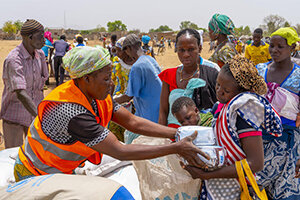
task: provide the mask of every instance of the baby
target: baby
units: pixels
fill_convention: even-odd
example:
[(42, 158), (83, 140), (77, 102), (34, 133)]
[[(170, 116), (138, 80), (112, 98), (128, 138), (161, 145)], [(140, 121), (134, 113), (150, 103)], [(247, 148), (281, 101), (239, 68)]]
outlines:
[(188, 97), (183, 96), (175, 100), (173, 104), (171, 109), (172, 113), (181, 125), (184, 126), (191, 125), (206, 126), (210, 127), (213, 116), (210, 112), (205, 113), (201, 113), (196, 106), (196, 105), (192, 99)]

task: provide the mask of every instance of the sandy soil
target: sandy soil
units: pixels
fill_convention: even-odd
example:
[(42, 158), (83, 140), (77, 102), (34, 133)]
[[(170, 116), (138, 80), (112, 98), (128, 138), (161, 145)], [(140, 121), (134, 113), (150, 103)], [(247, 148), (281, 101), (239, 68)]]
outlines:
[[(180, 62), (178, 58), (176, 53), (174, 52), (174, 48), (175, 47), (171, 48), (166, 47), (166, 50), (164, 54), (156, 56), (156, 59), (161, 67), (164, 69), (176, 66), (180, 64)], [(22, 42), (20, 41), (12, 41), (0, 40), (0, 76), (1, 78), (2, 76), (3, 67), (3, 63), (9, 52), (19, 44)], [(204, 42), (203, 51), (202, 49), (201, 56), (206, 59), (212, 54), (208, 52), (209, 46), (208, 42)], [(53, 78), (51, 76), (50, 80), (50, 84), (47, 91), (46, 89), (44, 93), (46, 97), (46, 95), (50, 93), (55, 86), (55, 82)], [(98, 41), (89, 41), (88, 45), (91, 46), (98, 45), (102, 45), (102, 42)], [(1, 102), (3, 87), (3, 83), (2, 78), (0, 80), (0, 90), (1, 94), (0, 96), (0, 100)], [(0, 146), (0, 150), (4, 149), (4, 145), (2, 143)], [(2, 133), (2, 121), (0, 124), (0, 130)], [(158, 48), (154, 48), (154, 52), (156, 53)]]

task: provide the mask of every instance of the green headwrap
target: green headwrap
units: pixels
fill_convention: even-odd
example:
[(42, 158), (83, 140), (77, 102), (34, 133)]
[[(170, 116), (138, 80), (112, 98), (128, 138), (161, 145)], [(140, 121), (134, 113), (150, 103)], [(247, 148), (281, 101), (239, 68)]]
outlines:
[(69, 51), (63, 58), (63, 66), (69, 73), (71, 78), (79, 78), (87, 74), (89, 74), (106, 66), (110, 64), (111, 63), (110, 59), (110, 55), (108, 50), (100, 46), (96, 48), (94, 47), (82, 46), (84, 47), (76, 47)]
[(279, 36), (280, 36), (286, 39), (287, 40), (287, 44), (290, 46), (295, 43), (299, 41), (300, 41), (300, 38), (299, 38), (297, 33), (295, 29), (291, 27), (286, 27), (284, 28), (280, 28), (271, 34), (271, 37), (276, 35)]
[(209, 26), (212, 31), (216, 34), (222, 33), (226, 35), (229, 35), (234, 34), (234, 29), (235, 27), (231, 19), (227, 16), (226, 15), (214, 14), (209, 23)]

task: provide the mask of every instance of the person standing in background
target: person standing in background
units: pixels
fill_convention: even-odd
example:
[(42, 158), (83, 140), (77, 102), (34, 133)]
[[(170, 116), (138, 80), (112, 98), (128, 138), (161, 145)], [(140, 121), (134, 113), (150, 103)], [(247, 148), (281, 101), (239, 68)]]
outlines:
[(21, 29), (22, 43), (12, 50), (4, 61), (3, 72), (4, 89), (2, 95), (2, 100), (0, 117), (3, 121), (3, 129), (5, 145), (5, 148), (10, 148), (19, 146), (23, 144), (23, 136), (26, 136), (28, 128), (34, 118), (37, 114), (37, 105), (41, 102), (44, 97), (43, 93), (43, 89), (45, 82), (48, 78), (48, 68), (46, 62), (45, 56), (42, 50), (39, 50), (45, 45), (44, 32), (44, 26), (34, 19), (28, 19), (23, 25)]
[(62, 62), (62, 58), (66, 53), (69, 50), (69, 46), (67, 42), (66, 41), (66, 37), (65, 35), (61, 35), (60, 38), (60, 40), (55, 41), (53, 45), (53, 46), (55, 49), (54, 66), (55, 78), (56, 82), (56, 86), (57, 86), (63, 83), (64, 77), (64, 73), (65, 71), (63, 67), (61, 66)]
[[(45, 55), (46, 61), (48, 68), (50, 64), (50, 68), (49, 71), (53, 76), (52, 65), (52, 56), (54, 48), (53, 47), (53, 41), (52, 36), (51, 38), (52, 33), (48, 31), (47, 30), (44, 34), (45, 40), (45, 44), (42, 48), (43, 51)], [(45, 84), (48, 85), (49, 85), (49, 78), (47, 79)], [(49, 53), (49, 49), (50, 51), (50, 56)], [(48, 56), (49, 54), (49, 58), (48, 60)]]
[(253, 35), (253, 40), (252, 44), (248, 45), (246, 48), (245, 53), (245, 57), (250, 60), (256, 65), (260, 63), (265, 63), (271, 60), (272, 59), (269, 52), (269, 44), (266, 43), (262, 41), (263, 35), (263, 30), (260, 28), (258, 28), (254, 30)]

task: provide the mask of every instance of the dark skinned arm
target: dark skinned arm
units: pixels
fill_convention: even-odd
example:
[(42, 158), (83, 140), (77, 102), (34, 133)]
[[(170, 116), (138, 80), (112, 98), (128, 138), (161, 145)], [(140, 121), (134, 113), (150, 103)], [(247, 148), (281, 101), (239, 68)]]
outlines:
[(15, 91), (17, 95), (17, 97), (21, 102), (26, 109), (32, 116), (36, 117), (37, 115), (37, 107), (31, 98), (27, 93), (25, 90), (21, 89), (22, 90), (15, 90)]
[(114, 99), (117, 103), (122, 104), (130, 101), (133, 97), (128, 96), (124, 94), (119, 97), (114, 98)]
[(165, 82), (163, 81), (161, 93), (160, 100), (159, 118), (158, 123), (162, 125), (167, 125), (167, 118), (170, 111), (169, 110), (169, 96), (170, 92), (169, 89), (169, 85)]
[(177, 143), (173, 143), (165, 145), (145, 145), (133, 144), (125, 145), (121, 143), (117, 140), (116, 136), (110, 132), (106, 138), (102, 141), (96, 145), (91, 148), (99, 152), (103, 153), (120, 160), (137, 160), (150, 159), (167, 155), (172, 154), (178, 154), (187, 159), (188, 162), (194, 165), (203, 165), (202, 161), (198, 157), (197, 153), (203, 154), (200, 149), (194, 146), (192, 142), (196, 137), (197, 133), (194, 133), (193, 135), (186, 138)]
[[(253, 136), (249, 137), (246, 137), (241, 139), (242, 148), (246, 155), (246, 158), (249, 165), (253, 173), (260, 171), (263, 169), (264, 162), (263, 149), (262, 137), (260, 136)], [(211, 172), (205, 172), (204, 170), (188, 165), (186, 166), (181, 163), (182, 167), (188, 171), (192, 176), (194, 179), (199, 178), (203, 180), (206, 180), (214, 178), (236, 178), (238, 177), (235, 166), (234, 164), (229, 166), (224, 167)]]

